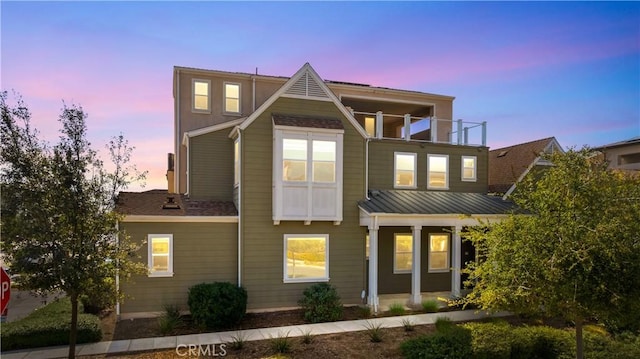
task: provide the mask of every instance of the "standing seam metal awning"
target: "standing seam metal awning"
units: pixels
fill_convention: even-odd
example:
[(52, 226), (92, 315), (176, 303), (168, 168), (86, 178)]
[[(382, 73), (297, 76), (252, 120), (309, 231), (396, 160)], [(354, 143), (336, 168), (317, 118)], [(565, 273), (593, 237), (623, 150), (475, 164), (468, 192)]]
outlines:
[(516, 212), (521, 212), (513, 202), (503, 200), (501, 197), (488, 195), (480, 193), (424, 191), (398, 190), (370, 190), (369, 198), (358, 202), (360, 208), (370, 214), (396, 214), (419, 215), (505, 215)]

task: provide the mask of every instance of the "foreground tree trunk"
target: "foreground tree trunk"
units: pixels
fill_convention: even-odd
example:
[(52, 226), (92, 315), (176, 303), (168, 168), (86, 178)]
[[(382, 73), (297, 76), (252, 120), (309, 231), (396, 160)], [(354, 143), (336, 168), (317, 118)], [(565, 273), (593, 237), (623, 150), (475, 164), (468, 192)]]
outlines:
[(68, 358), (71, 359), (75, 358), (77, 337), (78, 308), (78, 293), (72, 293), (70, 297), (71, 305), (71, 325), (69, 339), (69, 347)]
[(581, 317), (577, 317), (575, 321), (575, 325), (576, 347), (576, 359), (583, 359), (584, 355), (583, 340), (583, 320)]

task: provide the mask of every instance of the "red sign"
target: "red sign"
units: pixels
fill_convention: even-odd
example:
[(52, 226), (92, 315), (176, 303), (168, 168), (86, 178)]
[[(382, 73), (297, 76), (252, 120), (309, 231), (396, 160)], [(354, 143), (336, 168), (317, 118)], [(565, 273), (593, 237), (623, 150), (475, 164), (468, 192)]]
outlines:
[(7, 307), (10, 297), (11, 291), (10, 278), (4, 268), (1, 268), (0, 276), (1, 280), (0, 284), (1, 300), (1, 305), (0, 312), (4, 312)]

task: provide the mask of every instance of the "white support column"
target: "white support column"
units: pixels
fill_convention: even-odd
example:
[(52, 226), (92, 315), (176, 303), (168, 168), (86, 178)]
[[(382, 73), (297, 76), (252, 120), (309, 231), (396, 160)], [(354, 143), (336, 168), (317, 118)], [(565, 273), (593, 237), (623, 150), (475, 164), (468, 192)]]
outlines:
[(369, 273), (368, 284), (369, 290), (368, 301), (368, 305), (373, 308), (374, 313), (378, 312), (379, 299), (378, 294), (378, 227), (376, 218), (374, 217), (368, 228), (369, 232)]
[(430, 127), (431, 135), (431, 142), (436, 143), (438, 142), (438, 121), (436, 117), (434, 115), (431, 119)]
[(484, 121), (482, 123), (482, 146), (486, 146), (486, 141), (487, 131), (486, 127), (487, 123), (488, 122)]
[(375, 124), (376, 132), (375, 137), (379, 139), (383, 138), (383, 115), (382, 111), (378, 111), (376, 114)]
[(411, 139), (411, 114), (405, 114), (404, 117), (404, 138), (406, 141), (410, 141)]
[(418, 305), (422, 304), (421, 291), (421, 226), (417, 225), (412, 228), (413, 237), (412, 246), (412, 272), (411, 276), (412, 280), (411, 293), (411, 303), (414, 305)]
[(461, 285), (461, 272), (462, 262), (461, 264), (462, 247), (461, 232), (462, 228), (460, 225), (456, 225), (454, 230), (453, 235), (451, 246), (452, 260), (452, 274), (451, 293), (452, 297), (459, 297), (461, 293), (460, 289)]
[(462, 119), (458, 119), (457, 122), (457, 127), (456, 131), (457, 137), (457, 145), (461, 145), (463, 142), (463, 121)]

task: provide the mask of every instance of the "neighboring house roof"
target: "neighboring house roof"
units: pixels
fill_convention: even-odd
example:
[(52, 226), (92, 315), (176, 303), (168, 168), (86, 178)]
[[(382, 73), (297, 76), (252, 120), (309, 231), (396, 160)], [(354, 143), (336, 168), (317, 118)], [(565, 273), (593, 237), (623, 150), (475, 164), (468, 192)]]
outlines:
[(358, 202), (360, 208), (370, 214), (393, 214), (448, 215), (500, 215), (511, 213), (517, 210), (515, 204), (500, 197), (487, 195), (479, 193), (447, 192), (401, 190), (370, 190), (369, 198)]
[(121, 192), (118, 197), (117, 211), (128, 216), (136, 215), (153, 216), (237, 216), (237, 210), (233, 202), (222, 201), (204, 200), (194, 201), (183, 195), (177, 194), (171, 194), (166, 190), (156, 190), (141, 192)]
[(614, 148), (628, 146), (639, 144), (640, 144), (640, 136), (638, 136), (630, 139), (617, 142), (608, 144), (601, 146), (593, 148), (594, 150), (599, 151), (605, 151), (603, 150)]
[(489, 167), (488, 192), (493, 193), (497, 193), (510, 194), (515, 188), (516, 183), (519, 182), (540, 159), (540, 154), (546, 151), (553, 150), (563, 150), (554, 136), (542, 139), (533, 141), (493, 150), (489, 151), (488, 163)]
[(342, 121), (336, 118), (326, 118), (314, 116), (299, 116), (279, 114), (273, 114), (272, 116), (274, 124), (280, 126), (285, 126), (300, 127), (313, 128), (336, 129), (344, 129)]

